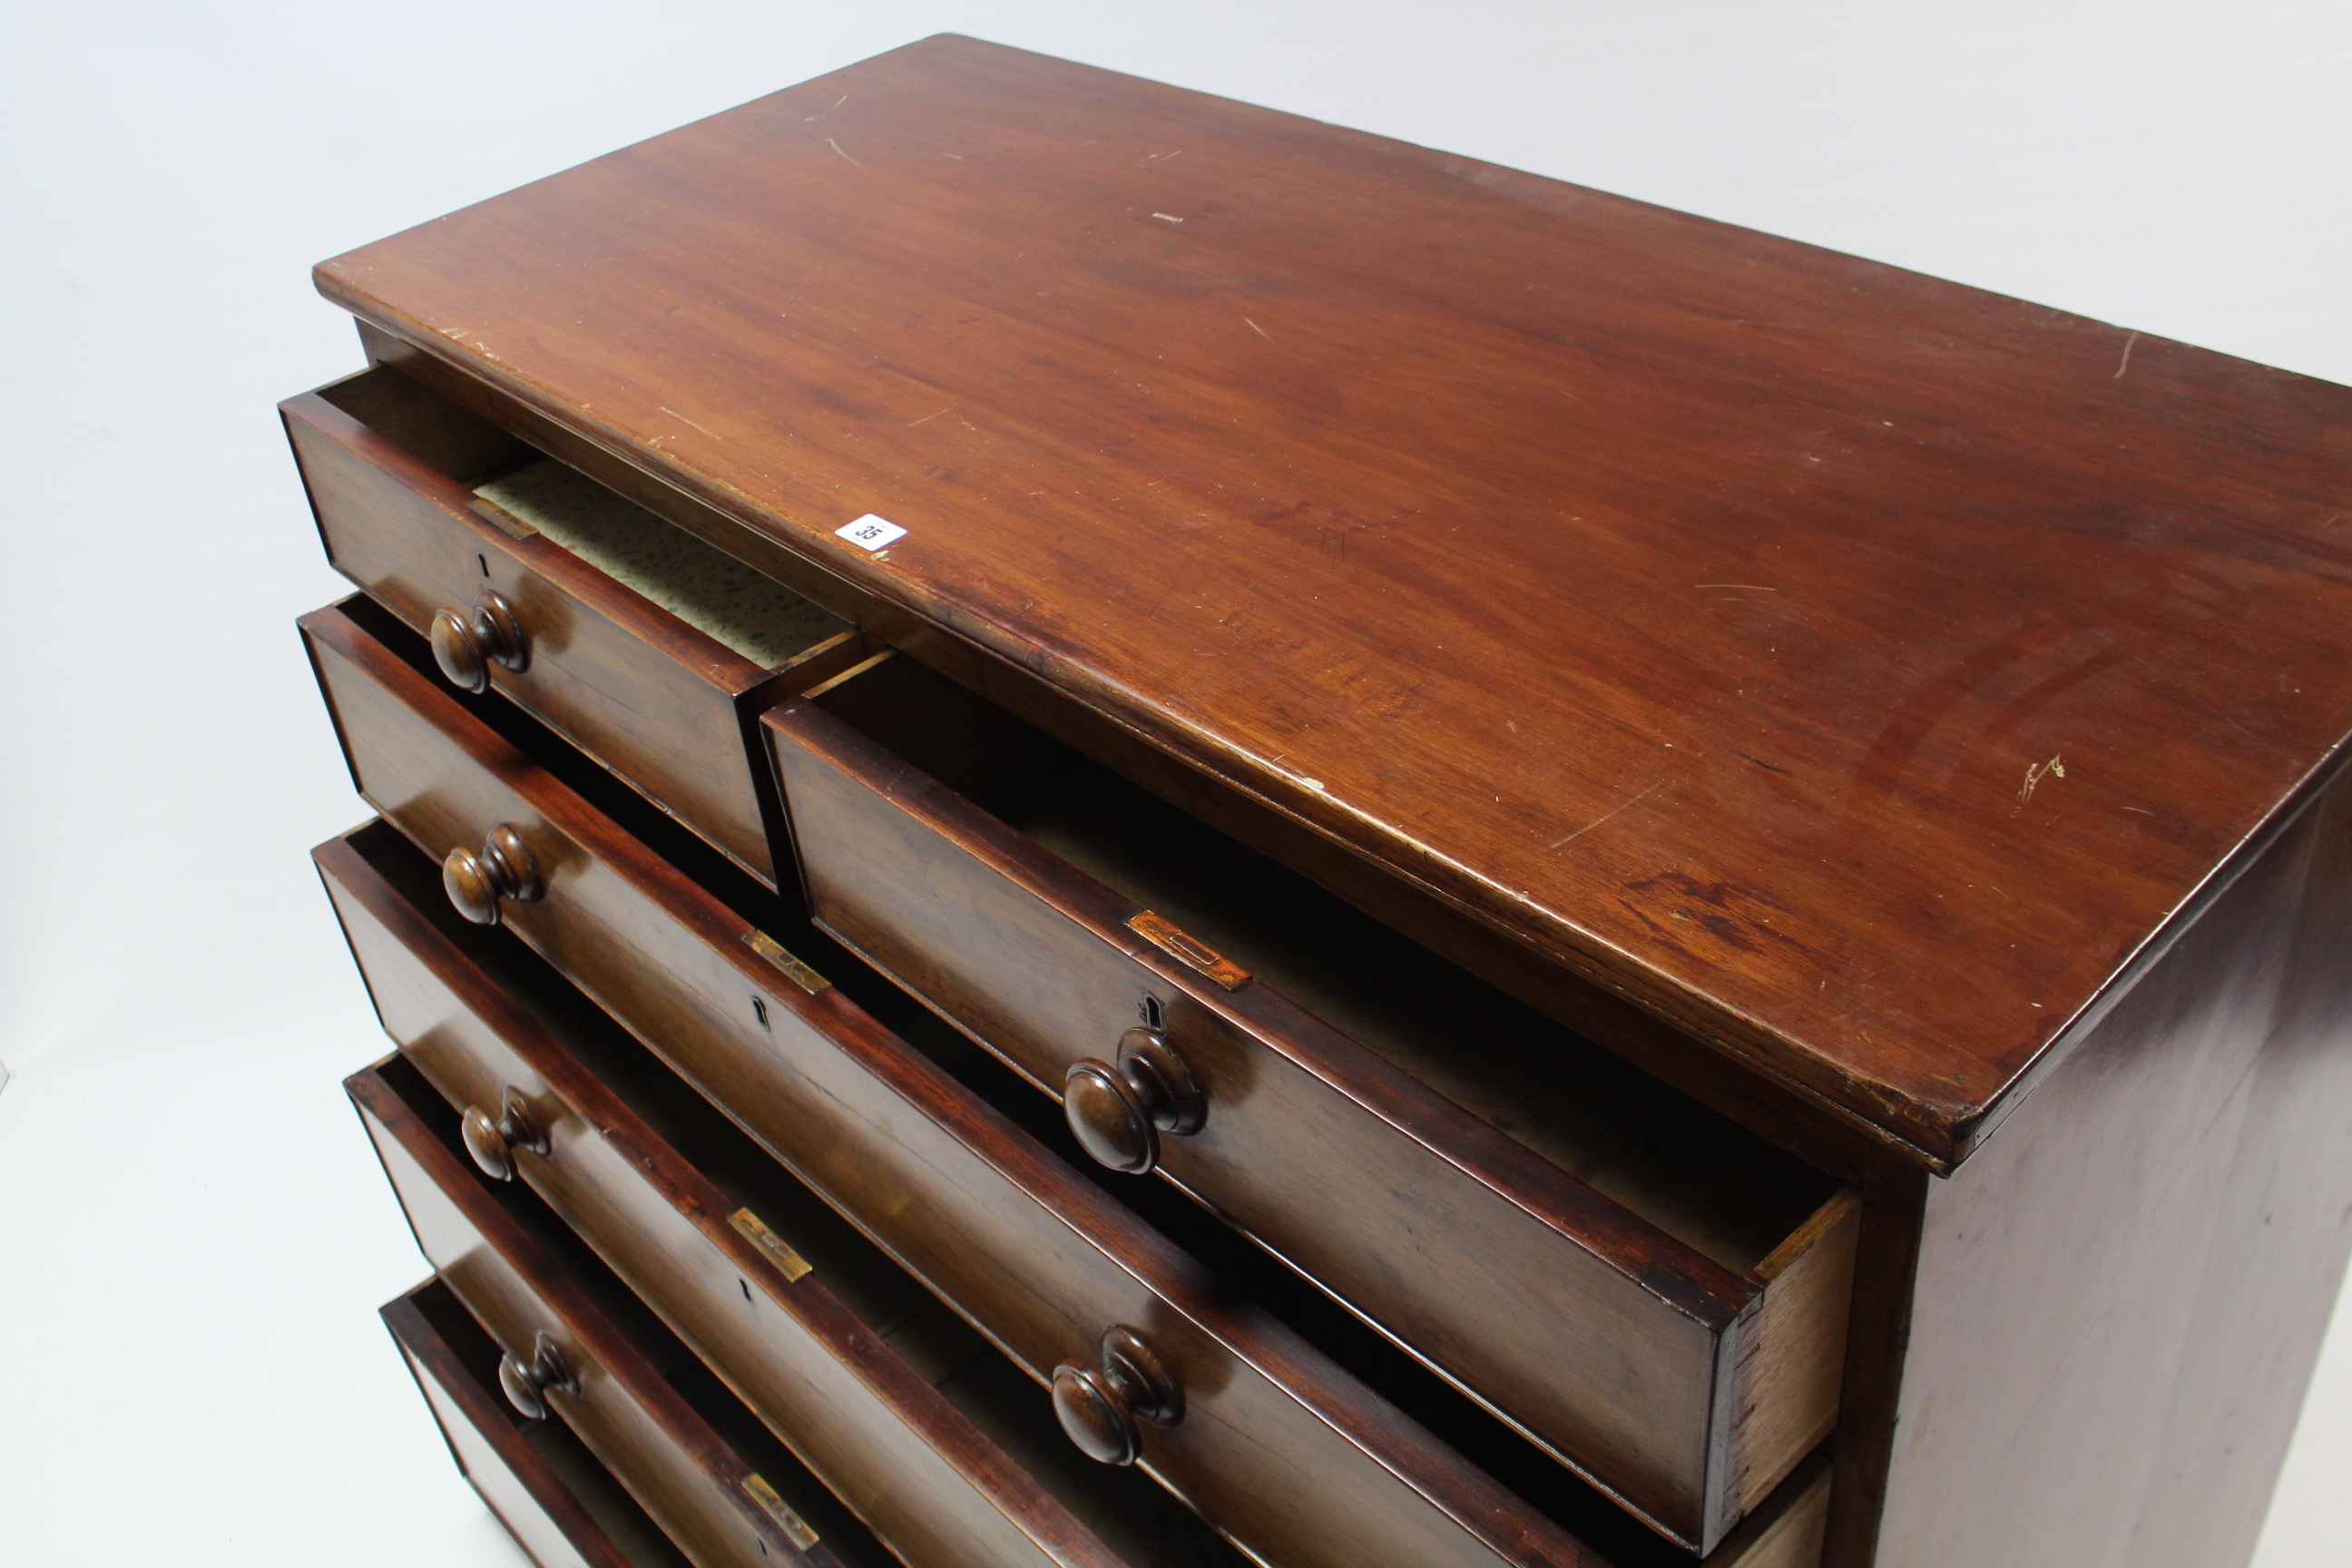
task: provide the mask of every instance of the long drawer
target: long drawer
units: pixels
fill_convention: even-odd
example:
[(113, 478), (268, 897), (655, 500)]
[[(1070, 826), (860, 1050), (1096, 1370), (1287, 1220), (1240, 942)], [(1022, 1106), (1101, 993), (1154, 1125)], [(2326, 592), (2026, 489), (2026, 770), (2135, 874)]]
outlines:
[(385, 365), (285, 401), (280, 409), (331, 562), (420, 634), (429, 634), (443, 678), (469, 689), (494, 688), (530, 710), (756, 877), (774, 885), (771, 853), (773, 792), (748, 731), (765, 705), (863, 657), (860, 637), (839, 619)]
[(383, 1307), (380, 1312), (467, 1480), (538, 1568), (687, 1568), (687, 1562), (614, 1478), (562, 1423), (524, 1418), (498, 1389), (499, 1348), (436, 1277)]
[(768, 714), (765, 727), (811, 907), (822, 925), (1048, 1091), (1062, 1098), (1080, 1143), (1115, 1170), (1162, 1172), (1679, 1542), (1711, 1550), (1833, 1425), (1859, 1206), (1853, 1193), (1515, 1002), (904, 658), (885, 654)]
[(403, 1093), (404, 1065), (395, 1058), (345, 1081), (419, 1242), (437, 1275), (501, 1348), (499, 1379), (510, 1398), (537, 1416), (559, 1415), (697, 1568), (757, 1568), (781, 1563), (835, 1566), (841, 1560), (801, 1512), (815, 1501), (805, 1490), (789, 1499), (679, 1394), (641, 1345), (611, 1321), (610, 1306), (550, 1253), (547, 1237), (495, 1199), (452, 1149), (426, 1126), (415, 1104), (425, 1086)]
[[(361, 793), (412, 840), (445, 862), (453, 893), (510, 928), (1037, 1379), (1053, 1384), (1103, 1453), (1132, 1452), (1150, 1474), (1253, 1553), (1297, 1565), (1597, 1563), (1600, 1560), (1532, 1505), (1501, 1488), (1288, 1331), (1248, 1305), (730, 910), (596, 812), (341, 609), (325, 610), (301, 623)], [(1138, 1377), (1137, 1341), (1167, 1377)], [(1111, 1384), (1139, 1390), (1133, 1398), (1107, 1399)]]
[(1077, 1465), (1028, 1380), (774, 1163), (509, 933), (461, 921), (440, 897), (434, 864), (380, 822), (321, 846), (313, 855), (386, 1029), (446, 1105), (433, 1110), (493, 1178), (524, 1183), (905, 1561), (919, 1564), (1155, 1564), (1237, 1568), (1240, 1559), (1195, 1517), (1139, 1474)]

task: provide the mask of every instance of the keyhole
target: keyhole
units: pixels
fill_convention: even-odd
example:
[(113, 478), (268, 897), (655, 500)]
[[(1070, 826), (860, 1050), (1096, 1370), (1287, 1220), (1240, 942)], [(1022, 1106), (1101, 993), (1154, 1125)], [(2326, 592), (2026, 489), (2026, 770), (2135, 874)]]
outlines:
[(758, 1022), (763, 1029), (771, 1027), (769, 1017), (764, 999), (755, 994), (751, 999), (753, 1010)]
[(478, 552), (477, 558), (481, 576), (487, 580), (490, 575), (488, 572), (485, 554)]
[(1146, 993), (1142, 998), (1139, 1009), (1139, 1015), (1145, 1026), (1154, 1031), (1161, 1031), (1164, 1027), (1164, 1011), (1160, 1001), (1154, 995)]

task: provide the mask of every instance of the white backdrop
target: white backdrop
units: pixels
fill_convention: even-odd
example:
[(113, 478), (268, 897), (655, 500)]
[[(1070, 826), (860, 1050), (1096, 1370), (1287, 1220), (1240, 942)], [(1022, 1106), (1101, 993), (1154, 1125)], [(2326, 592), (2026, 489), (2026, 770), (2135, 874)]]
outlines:
[[(2323, 3), (1618, 4), (1031, 3), (606, 3), (40, 5), (0, 3), (0, 1058), (16, 1076), (0, 1095), (0, 1563), (32, 1564), (505, 1564), (519, 1561), (451, 1468), (372, 1310), (425, 1273), (337, 1083), (383, 1046), (303, 851), (361, 818), (289, 623), (344, 588), (323, 564), (270, 405), (359, 363), (348, 322), (310, 291), (310, 262), (648, 134), (939, 29), (969, 32), (1479, 156), (1854, 252), (2339, 381), (2352, 381), (2352, 6)], [(2263, 1568), (2335, 1568), (2352, 1487), (2352, 1330), (2339, 1321), (2257, 1560)]]

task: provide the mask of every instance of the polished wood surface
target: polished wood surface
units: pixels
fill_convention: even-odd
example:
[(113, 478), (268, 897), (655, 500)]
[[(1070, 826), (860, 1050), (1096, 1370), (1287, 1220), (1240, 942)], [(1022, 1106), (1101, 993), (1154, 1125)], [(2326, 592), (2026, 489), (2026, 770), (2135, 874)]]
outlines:
[(469, 613), (446, 607), (434, 611), (428, 629), (436, 666), (454, 687), (477, 693), (488, 689), (488, 668), (493, 663), (517, 671), (529, 668), (530, 639), (510, 603), (493, 589), (483, 589), (477, 595)]
[[(528, 1005), (530, 972), (511, 960), (491, 970), (497, 949), (455, 933), (392, 879), (422, 858), (403, 840), (385, 843), (363, 831), (313, 852), (387, 1032), (454, 1107), (513, 1098), (538, 1104), (551, 1143), (540, 1159), (519, 1161), (524, 1180), (907, 1561), (920, 1565), (1062, 1563), (1097, 1568), (1122, 1562), (833, 1295), (828, 1278), (793, 1268), (799, 1253), (765, 1249), (734, 1216), (748, 1213), (651, 1127), (573, 1047), (593, 1026), (556, 1000)], [(758, 1234), (793, 1233), (809, 1218), (770, 1208)]]
[[(584, 1449), (559, 1455), (544, 1426), (528, 1426), (503, 1404), (482, 1374), (481, 1353), (494, 1365), (499, 1352), (436, 1279), (382, 1307), (381, 1314), (467, 1481), (538, 1568), (683, 1568), (685, 1561)], [(604, 1522), (621, 1514), (619, 1536)]]
[(1598, 982), (1567, 969), (1455, 905), (1436, 900), (1393, 868), (1366, 858), (1255, 795), (1160, 749), (1051, 683), (1034, 668), (1010, 661), (851, 583), (450, 365), (362, 321), (359, 333), (373, 362), (398, 369), (479, 416), (486, 425), (544, 449), (699, 538), (723, 542), (729, 552), (863, 628), (868, 638), (937, 669), (1198, 818), (1328, 888), (1390, 927), (1641, 1065), (1657, 1077), (1849, 1180), (1858, 1178), (1885, 1137), (1777, 1079), (1764, 1078)]
[(451, 848), (442, 859), (444, 889), (452, 905), (472, 923), (486, 925), (498, 924), (507, 902), (534, 902), (543, 894), (543, 884), (530, 849), (510, 826), (500, 824), (490, 828), (478, 853), (461, 846)]
[[(1034, 746), (1000, 732), (940, 681), (881, 663), (772, 712), (765, 722), (814, 913), (833, 932), (1047, 1089), (1066, 1093), (1082, 1145), (1116, 1169), (1162, 1165), (1170, 1178), (1372, 1319), (1675, 1539), (1706, 1551), (1825, 1436), (1833, 1421), (1856, 1213), (1828, 1183), (1795, 1174), (1792, 1200), (1760, 1216), (1728, 1213), (1792, 1176), (1760, 1145), (1741, 1164), (1731, 1128), (1713, 1129), (1718, 1164), (1680, 1199), (1697, 1243), (1664, 1231), (1423, 1085), (1244, 971), (1251, 953), (1212, 951), (1025, 837), (824, 710), (832, 703), (917, 738), (970, 788), (1013, 789)], [(1144, 1101), (1097, 1052), (1127, 1050), (1139, 1016), (1158, 1020), (1204, 1109), (1188, 1131), (1159, 1137)], [(1466, 1009), (1440, 1019), (1433, 1035), (1458, 1059), (1493, 1019)], [(1512, 1085), (1524, 1139), (1541, 1140), (1542, 1089)], [(1634, 1160), (1669, 1164), (1685, 1152), (1649, 1126)], [(1277, 895), (1264, 872), (1234, 878), (1237, 898), (1271, 905)], [(1606, 1356), (1563, 1354), (1566, 1342), (1609, 1345)], [(1177, 858), (1215, 852), (1213, 845), (1173, 842)], [(1382, 956), (1351, 947), (1347, 966), (1357, 971)], [(1641, 1173), (1600, 1171), (1600, 1180), (1637, 1183)], [(1283, 908), (1277, 920), (1313, 921), (1312, 911)], [(1140, 830), (1167, 844), (1157, 820)]]
[(580, 1382), (554, 1338), (544, 1331), (536, 1335), (528, 1359), (511, 1351), (501, 1353), (498, 1378), (510, 1405), (527, 1419), (541, 1420), (551, 1415), (550, 1394), (562, 1394), (577, 1399), (582, 1392)]
[(580, 800), (340, 610), (303, 618), (315, 667), (361, 792), (428, 853), (505, 822), (525, 835), (549, 884), (542, 900), (509, 910), (505, 922), (940, 1296), (957, 1306), (1042, 1384), (1063, 1360), (1092, 1355), (1110, 1326), (1140, 1327), (1185, 1389), (1185, 1419), (1143, 1434), (1143, 1467), (1244, 1545), (1283, 1563), (1349, 1568), (1373, 1563), (1597, 1563), (1601, 1561), (1531, 1505), (1492, 1482), (1275, 1321), (1255, 1310), (746, 922)]
[(551, 1378), (534, 1383), (533, 1391), (571, 1426), (698, 1568), (752, 1568), (770, 1563), (834, 1563), (832, 1553), (797, 1542), (790, 1527), (758, 1504), (747, 1484), (756, 1473), (608, 1322), (580, 1286), (488, 1193), (468, 1163), (422, 1124), (413, 1105), (375, 1068), (345, 1081), (423, 1249), (443, 1280), (515, 1362), (538, 1362), (542, 1334), (571, 1374), (572, 1387)]
[(2242, 1564), (2251, 1555), (2352, 1246), (2352, 786), (2339, 780), (2231, 886), (2086, 1042), (1958, 1174), (1929, 1187), (1878, 1561), (1908, 1568), (1950, 1568), (2000, 1562), (2202, 1568)]
[(1826, 1521), (1832, 1491), (1832, 1466), (1827, 1454), (1815, 1454), (1793, 1473), (1775, 1500), (1783, 1506), (1759, 1509), (1729, 1537), (1705, 1568), (1736, 1564), (1736, 1568), (1822, 1568)]
[[(319, 286), (357, 314), (869, 593), (1049, 679), (1125, 725), (1936, 1163), (1962, 1156), (2083, 1012), (2352, 731), (2352, 572), (2339, 538), (2352, 392), (2155, 338), (1508, 170), (962, 38), (917, 44), (625, 149), (323, 264)], [(909, 531), (877, 555), (836, 532), (870, 511)]]
[(289, 400), (279, 407), (331, 563), (415, 628), (429, 634), (442, 674), (463, 690), (496, 687), (573, 741), (755, 876), (773, 883), (769, 847), (774, 806), (763, 770), (751, 766), (747, 726), (763, 706), (864, 656), (856, 634), (835, 634), (780, 668), (761, 667), (541, 536), (510, 532), (476, 509), (472, 486), (538, 455), (530, 447), (394, 371), (378, 368)]
[[(1887, 1568), (2008, 1561), (2227, 1568), (2248, 1552), (2352, 1233), (2352, 1047), (2341, 1028), (2352, 836), (2336, 770), (2352, 710), (2352, 559), (2341, 540), (2352, 392), (2122, 330), (1552, 182), (966, 39), (939, 37), (686, 127), (323, 265), (378, 367), (288, 411), (331, 550), (439, 656), (358, 607), (311, 622), (312, 651), (360, 784), (453, 876), (428, 924), (459, 945), (531, 943), (734, 1119), (666, 1136), (697, 1156), (744, 1133), (1002, 1343), (1001, 1364), (1081, 1489), (1155, 1477), (1274, 1561), (1695, 1563), (1462, 1395), (1504, 1410), (1713, 1566)], [(793, 798), (767, 792), (752, 717), (784, 689), (705, 675), (734, 728), (638, 723), (704, 700), (624, 672), (574, 714), (552, 697), (567, 645), (523, 586), (541, 540), (467, 489), (545, 453), (856, 624), (772, 732)], [(503, 1203), (542, 1187), (538, 1095), (489, 1072), (434, 1114), (453, 1168)], [(1038, 726), (1027, 740), (930, 706), (896, 715), (921, 752), (851, 710), (912, 662)], [(765, 880), (767, 894), (500, 715), (520, 700)], [(735, 1234), (790, 1285), (841, 1270), (759, 1219)], [(652, 774), (743, 765), (757, 805), (696, 802)], [(608, 645), (614, 667), (693, 660), (657, 621)], [(527, 902), (485, 835), (504, 825), (549, 892)], [(999, 1054), (993, 1059), (904, 1005), (859, 952)], [(549, 581), (621, 622), (634, 604), (552, 563)], [(792, 840), (840, 947), (800, 924)], [(518, 1383), (562, 1381), (534, 1339), (513, 1344)], [(869, 511), (906, 530), (877, 552), (845, 531)], [(1101, 764), (1034, 769), (1045, 736)]]

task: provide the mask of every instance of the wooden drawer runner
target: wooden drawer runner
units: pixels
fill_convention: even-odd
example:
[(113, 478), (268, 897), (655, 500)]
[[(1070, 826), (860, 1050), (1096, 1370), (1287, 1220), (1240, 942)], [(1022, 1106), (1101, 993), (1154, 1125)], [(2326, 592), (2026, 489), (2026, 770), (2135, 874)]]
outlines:
[[(447, 1121), (518, 1117), (543, 1153), (497, 1132), (485, 1141), (523, 1181), (902, 1558), (916, 1564), (1145, 1563), (1238, 1568), (1241, 1559), (1174, 1500), (1132, 1471), (1084, 1474), (1066, 1507), (990, 1439), (1002, 1434), (1056, 1481), (1075, 1458), (1027, 1380), (676, 1079), (661, 1063), (506, 932), (464, 923), (440, 897), (435, 866), (380, 822), (319, 847), (315, 858), (386, 1029), (448, 1106)], [(1008, 1411), (995, 1366), (1013, 1381), (1018, 1409)], [(952, 1400), (976, 1406), (991, 1426), (986, 1434)]]
[(340, 610), (303, 618), (314, 664), (361, 792), (407, 837), (436, 858), (507, 826), (527, 848), (543, 891), (499, 908), (509, 926), (940, 1297), (958, 1308), (1041, 1383), (1061, 1363), (1097, 1364), (1107, 1331), (1122, 1326), (1140, 1334), (1182, 1388), (1182, 1417), (1171, 1426), (1139, 1426), (1140, 1465), (1247, 1550), (1285, 1564), (1362, 1568), (1374, 1563), (1597, 1563), (1601, 1561), (1529, 1504), (1499, 1487), (1274, 1321), (1236, 1300), (1192, 1262), (735, 914), (594, 811)]
[(465, 1160), (424, 1124), (410, 1096), (395, 1086), (405, 1065), (395, 1059), (344, 1080), (425, 1254), (441, 1279), (504, 1352), (500, 1373), (531, 1367), (548, 1414), (560, 1416), (697, 1568), (838, 1563), (793, 1505), (810, 1501), (804, 1494), (788, 1502), (664, 1380), (644, 1352), (609, 1321), (605, 1310), (486, 1188)]
[[(843, 622), (389, 367), (381, 366), (284, 402), (279, 407), (331, 563), (416, 631), (466, 645), (459, 660), (763, 881), (775, 885), (770, 853), (773, 793), (749, 731), (763, 707), (864, 656), (859, 637)], [(499, 596), (506, 610), (481, 626), (486, 593)], [(511, 640), (510, 663), (496, 656)]]
[(539, 1568), (686, 1568), (687, 1562), (614, 1479), (561, 1423), (528, 1420), (518, 1414), (497, 1387), (499, 1348), (437, 1278), (385, 1305), (380, 1311), (463, 1473), (489, 1510)]
[[(1122, 1122), (1114, 1155), (1156, 1145), (1157, 1168), (1679, 1542), (1710, 1550), (1832, 1426), (1858, 1211), (1853, 1194), (1399, 937), (905, 658), (887, 655), (767, 715), (766, 729), (811, 905), (819, 922), (1052, 1094), (1087, 1059), (1098, 1083), (1143, 1029), (1156, 1032), (1196, 1083), (1206, 1116), (1191, 1132)], [(1444, 1094), (1413, 1074), (1455, 1075)]]

